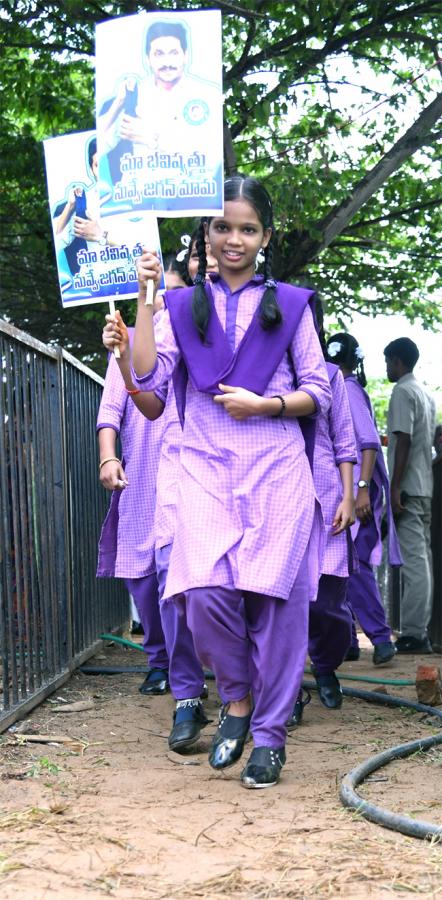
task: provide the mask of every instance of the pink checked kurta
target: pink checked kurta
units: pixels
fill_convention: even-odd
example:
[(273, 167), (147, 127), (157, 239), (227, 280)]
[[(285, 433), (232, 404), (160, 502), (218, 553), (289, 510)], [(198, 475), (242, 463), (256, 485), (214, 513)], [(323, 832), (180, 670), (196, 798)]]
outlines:
[[(135, 579), (149, 575), (155, 571), (154, 548), (154, 516), (156, 500), (156, 483), (163, 427), (162, 416), (152, 423), (141, 414), (126, 391), (123, 379), (114, 356), (110, 356), (97, 421), (97, 430), (103, 427), (111, 427), (119, 434), (125, 471), (129, 484), (124, 490), (113, 492), (108, 513), (104, 522), (100, 538), (97, 575)], [(163, 396), (160, 389), (158, 395)]]
[[(311, 599), (316, 593), (322, 547), (322, 531), (316, 511), (314, 487), (298, 420), (289, 418), (251, 417), (241, 422), (235, 421), (209, 395), (197, 391), (189, 382), (187, 390), (185, 422), (182, 439), (176, 533), (171, 555), (165, 595), (169, 598), (196, 587), (225, 585), (287, 599), (295, 582), (300, 564), (308, 546)], [(291, 347), (299, 388), (314, 396), (318, 409), (326, 410), (330, 402), (330, 386), (310, 310), (306, 308)], [(170, 378), (180, 357), (167, 310), (155, 328), (158, 360), (152, 373), (134, 379), (143, 390), (154, 390)], [(237, 303), (234, 340), (236, 347), (249, 325), (263, 291), (263, 286), (249, 282), (235, 299)], [(267, 386), (265, 396), (289, 393), (293, 388), (293, 369), (287, 353)], [(225, 329), (228, 298), (220, 281), (214, 281), (212, 289), (216, 311)]]
[(313, 475), (318, 498), (320, 502), (324, 521), (326, 541), (321, 573), (341, 577), (349, 577), (348, 540), (346, 531), (338, 535), (333, 535), (332, 523), (343, 494), (342, 484), (338, 467), (341, 462), (357, 462), (355, 438), (351, 413), (346, 388), (342, 374), (338, 369), (332, 381), (332, 402), (327, 412), (318, 416), (316, 430)]
[(176, 508), (180, 467), (180, 453), (182, 438), (182, 429), (179, 419), (173, 386), (171, 381), (168, 386), (166, 405), (162, 417), (163, 431), (162, 442), (157, 481), (157, 499), (155, 513), (155, 548), (160, 549), (172, 543), (175, 534), (176, 522)]

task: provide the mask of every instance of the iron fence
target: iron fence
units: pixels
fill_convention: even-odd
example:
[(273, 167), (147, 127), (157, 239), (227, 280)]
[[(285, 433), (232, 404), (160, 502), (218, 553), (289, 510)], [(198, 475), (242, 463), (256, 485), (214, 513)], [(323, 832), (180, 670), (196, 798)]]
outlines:
[(97, 546), (100, 528), (106, 512), (107, 498), (97, 479), (98, 457), (95, 434), (95, 420), (101, 393), (102, 379), (63, 350), (46, 346), (0, 319), (0, 516), (0, 731), (6, 728), (60, 685), (81, 662), (91, 655), (99, 644), (99, 635), (122, 626), (128, 618), (128, 596), (121, 581), (95, 578)]

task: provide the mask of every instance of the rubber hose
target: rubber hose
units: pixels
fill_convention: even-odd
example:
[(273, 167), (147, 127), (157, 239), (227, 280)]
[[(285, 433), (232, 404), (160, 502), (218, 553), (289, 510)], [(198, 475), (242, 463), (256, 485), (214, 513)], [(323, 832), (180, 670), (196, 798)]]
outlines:
[[(387, 679), (367, 676), (344, 674), (339, 672), (338, 674), (339, 680), (346, 680), (377, 684), (396, 686), (415, 686), (415, 680), (407, 679)], [(311, 669), (304, 669), (304, 674), (313, 675)]]
[[(403, 707), (410, 708), (418, 712), (426, 713), (437, 718), (442, 719), (442, 710), (414, 701), (378, 692), (366, 691), (350, 688), (342, 688), (342, 693), (347, 696), (393, 707)], [(302, 681), (302, 687), (311, 690), (318, 690), (316, 682), (306, 682)]]
[[(442, 836), (442, 826), (416, 819), (384, 809), (363, 799), (354, 790), (368, 775), (396, 759), (406, 758), (416, 752), (423, 751), (442, 744), (442, 731), (433, 736), (398, 745), (370, 757), (347, 774), (342, 781), (340, 789), (340, 798), (343, 805), (358, 812), (365, 818), (383, 827), (420, 839), (430, 839), (436, 836)], [(344, 695), (388, 706), (410, 708), (416, 711), (425, 713), (442, 720), (442, 710), (404, 698), (394, 697), (377, 692), (370, 692), (347, 688), (341, 688)], [(303, 682), (302, 688), (318, 690), (316, 683)]]
[(341, 782), (340, 791), (340, 798), (343, 805), (358, 812), (366, 819), (382, 826), (409, 836), (422, 839), (429, 839), (435, 836), (442, 836), (442, 826), (416, 819), (384, 809), (361, 798), (354, 790), (368, 775), (396, 759), (405, 758), (416, 752), (423, 751), (438, 745), (442, 745), (442, 731), (436, 735), (393, 747), (385, 751), (370, 757), (346, 775)]
[(115, 635), (109, 634), (101, 634), (99, 639), (104, 640), (111, 641), (115, 643), (120, 644), (129, 648), (138, 650), (144, 653), (144, 649), (142, 645), (137, 643)]
[(147, 674), (147, 666), (138, 666), (128, 667), (130, 666), (97, 667), (84, 665), (79, 667), (79, 671), (84, 674), (91, 675), (100, 675), (129, 674)]

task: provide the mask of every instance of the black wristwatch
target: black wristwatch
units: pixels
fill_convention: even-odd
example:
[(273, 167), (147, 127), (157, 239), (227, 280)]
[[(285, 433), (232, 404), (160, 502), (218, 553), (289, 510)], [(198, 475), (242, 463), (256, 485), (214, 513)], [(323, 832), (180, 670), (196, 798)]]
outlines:
[(360, 479), (357, 484), (358, 488), (366, 488), (368, 489), (370, 485), (370, 481), (365, 481), (367, 480)]

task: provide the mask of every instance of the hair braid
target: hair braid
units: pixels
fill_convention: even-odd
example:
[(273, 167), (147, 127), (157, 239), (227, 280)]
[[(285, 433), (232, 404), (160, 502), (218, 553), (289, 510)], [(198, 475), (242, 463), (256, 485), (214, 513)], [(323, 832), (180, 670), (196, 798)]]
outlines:
[(197, 230), (196, 241), (196, 247), (198, 254), (199, 265), (197, 274), (195, 278), (195, 285), (192, 297), (192, 317), (195, 325), (198, 331), (202, 342), (204, 342), (208, 325), (210, 312), (208, 298), (205, 289), (206, 271), (207, 267), (206, 248), (205, 220), (202, 219)]
[(356, 372), (356, 376), (358, 381), (360, 385), (364, 388), (366, 387), (367, 383), (364, 367), (362, 359), (358, 361)]
[[(317, 333), (323, 355), (326, 360), (328, 359), (327, 347), (324, 326), (324, 310), (322, 301), (319, 293), (315, 291), (313, 297), (313, 316), (315, 328)], [(303, 285), (313, 290), (315, 289), (310, 286)]]
[(276, 283), (274, 280), (272, 271), (273, 255), (274, 229), (272, 225), (272, 233), (269, 242), (264, 251), (264, 274), (265, 290), (261, 299), (259, 310), (259, 316), (263, 329), (268, 330), (282, 323), (282, 316), (280, 308), (278, 304), (276, 293)]

